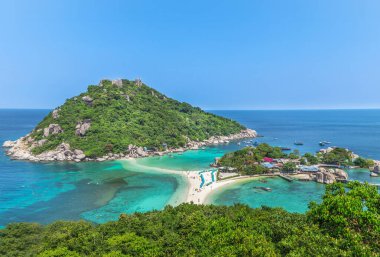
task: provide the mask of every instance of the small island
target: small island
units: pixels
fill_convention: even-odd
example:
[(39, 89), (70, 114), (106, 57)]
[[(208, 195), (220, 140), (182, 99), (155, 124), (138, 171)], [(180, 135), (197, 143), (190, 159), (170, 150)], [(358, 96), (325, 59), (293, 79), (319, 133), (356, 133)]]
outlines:
[(33, 161), (100, 161), (161, 155), (173, 152), (180, 152), (190, 149), (198, 149), (208, 145), (226, 143), (232, 140), (257, 137), (256, 132), (247, 128), (235, 121), (206, 112), (185, 102), (180, 102), (170, 98), (143, 83), (140, 79), (132, 80), (119, 79), (115, 80), (103, 80), (97, 85), (90, 85), (87, 91), (79, 95), (66, 100), (64, 104), (56, 108), (50, 113), (27, 135), (15, 141), (6, 141), (3, 145), (7, 150), (7, 155), (14, 159)]
[(326, 149), (322, 149), (316, 154), (307, 153), (302, 156), (297, 149), (288, 154), (282, 151), (281, 147), (273, 147), (265, 143), (253, 147), (246, 147), (240, 150), (225, 154), (222, 158), (217, 158), (211, 166), (219, 169), (219, 179), (224, 179), (251, 176), (279, 176), (290, 181), (294, 179), (298, 179), (304, 181), (315, 181), (319, 183), (330, 184), (337, 182), (347, 182), (349, 178), (344, 169), (357, 167), (366, 168), (372, 171), (371, 176), (377, 176), (380, 172), (380, 162), (363, 158), (346, 149), (337, 147), (330, 147)]

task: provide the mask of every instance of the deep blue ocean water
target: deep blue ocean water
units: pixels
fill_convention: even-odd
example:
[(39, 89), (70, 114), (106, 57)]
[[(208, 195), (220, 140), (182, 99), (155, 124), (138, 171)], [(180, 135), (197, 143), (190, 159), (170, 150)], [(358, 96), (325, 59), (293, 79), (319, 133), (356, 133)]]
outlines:
[[(137, 161), (148, 168), (141, 169), (119, 162), (91, 163), (32, 163), (21, 161), (13, 161), (5, 156), (3, 149), (0, 149), (0, 226), (16, 221), (32, 221), (46, 223), (59, 219), (67, 219), (71, 220), (84, 219), (99, 223), (117, 219), (120, 213), (144, 212), (154, 209), (161, 209), (173, 200), (173, 195), (180, 194), (185, 187), (182, 178), (177, 175), (158, 173), (148, 167), (158, 167), (179, 170), (190, 170), (206, 168), (217, 157), (244, 146), (233, 143), (199, 151), (189, 151), (181, 155), (148, 158)], [(238, 121), (250, 128), (256, 129), (263, 137), (257, 140), (279, 146), (294, 147), (294, 141), (303, 141), (305, 145), (297, 148), (303, 152), (314, 152), (320, 148), (318, 143), (323, 140), (331, 141), (333, 145), (347, 147), (359, 154), (371, 158), (380, 159), (380, 110), (349, 110), (345, 111), (212, 111), (215, 113)], [(278, 193), (274, 189), (271, 195), (250, 191), (255, 182), (250, 182), (220, 191), (212, 201), (217, 204), (232, 204), (236, 202), (242, 202), (254, 207), (262, 205), (281, 206), (290, 211), (304, 211), (307, 207), (307, 201), (318, 200), (323, 192), (324, 186), (313, 183), (296, 183), (291, 185), (275, 180), (269, 182), (273, 188), (277, 187)], [(28, 133), (50, 110), (0, 110), (0, 143), (6, 140), (14, 140)], [(357, 172), (352, 170), (349, 177), (380, 183), (379, 178), (370, 179), (367, 171)]]

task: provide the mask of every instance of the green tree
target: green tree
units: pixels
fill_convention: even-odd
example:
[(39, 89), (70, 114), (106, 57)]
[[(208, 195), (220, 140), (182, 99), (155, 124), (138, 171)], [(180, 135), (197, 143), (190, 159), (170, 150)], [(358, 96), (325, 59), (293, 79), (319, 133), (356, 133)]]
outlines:
[(372, 248), (379, 252), (380, 248), (380, 196), (376, 187), (368, 184), (362, 184), (358, 182), (351, 182), (347, 184), (337, 183), (326, 186), (326, 191), (322, 203), (318, 204), (313, 201), (310, 205), (310, 210), (307, 214), (308, 218), (314, 223), (318, 224), (326, 233), (336, 238), (343, 238), (358, 244), (363, 244)]
[(295, 163), (291, 162), (287, 162), (287, 164), (286, 162), (282, 168), (283, 171), (286, 172), (291, 172), (296, 171), (297, 167)]
[(363, 157), (358, 157), (358, 158), (354, 160), (354, 165), (358, 166), (362, 168), (369, 168), (374, 166), (375, 165), (373, 160), (367, 159), (361, 158)]

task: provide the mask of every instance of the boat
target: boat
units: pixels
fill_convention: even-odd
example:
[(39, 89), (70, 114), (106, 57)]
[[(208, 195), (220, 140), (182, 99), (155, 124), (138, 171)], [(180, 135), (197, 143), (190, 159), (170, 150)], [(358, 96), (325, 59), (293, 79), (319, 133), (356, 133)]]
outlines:
[(254, 189), (259, 189), (264, 191), (268, 191), (268, 192), (272, 191), (272, 189), (268, 187), (265, 187), (255, 186)]
[(240, 141), (239, 143), (238, 141), (237, 145), (241, 145)]
[(297, 141), (293, 143), (295, 144), (293, 145), (299, 145), (300, 146), (305, 144), (302, 142)]
[(259, 182), (266, 183), (267, 183), (267, 180), (263, 179), (259, 179)]
[(331, 142), (327, 141), (322, 141), (319, 143), (320, 146), (324, 146), (328, 144), (331, 144)]

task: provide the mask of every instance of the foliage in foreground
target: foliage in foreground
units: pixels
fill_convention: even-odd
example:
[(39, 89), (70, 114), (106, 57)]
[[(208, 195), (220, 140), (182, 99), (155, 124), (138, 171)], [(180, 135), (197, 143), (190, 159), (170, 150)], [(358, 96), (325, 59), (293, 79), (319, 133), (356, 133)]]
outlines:
[(61, 221), (45, 226), (28, 223), (9, 224), (6, 229), (0, 231), (0, 256), (7, 256), (380, 256), (380, 197), (375, 187), (356, 183), (351, 183), (347, 185), (339, 184), (328, 185), (321, 204), (312, 203), (310, 211), (306, 214), (292, 214), (278, 208), (273, 209), (265, 207), (254, 209), (239, 204), (231, 207), (201, 206), (190, 204), (183, 204), (177, 207), (167, 207), (162, 211), (156, 211), (143, 214), (122, 215), (119, 221), (96, 225), (84, 221), (74, 222), (65, 222)]
[[(51, 113), (43, 119), (32, 133), (32, 137), (36, 140), (43, 139), (43, 129), (52, 124), (58, 124), (64, 132), (54, 135), (49, 135), (48, 142), (41, 146), (35, 147), (32, 151), (36, 154), (53, 149), (62, 142), (69, 143), (73, 149), (82, 149), (88, 157), (102, 156), (107, 153), (123, 153), (127, 151), (129, 144), (150, 148), (162, 149), (164, 143), (169, 147), (177, 147), (184, 146), (188, 139), (201, 141), (217, 135), (227, 135), (240, 132), (245, 127), (234, 121), (206, 112), (187, 103), (174, 100), (143, 84), (139, 85), (133, 81), (123, 80), (121, 86), (112, 85), (111, 81), (103, 81), (101, 86), (89, 86), (87, 92), (71, 98), (58, 108), (58, 118), (54, 119)], [(77, 124), (85, 120), (91, 120), (91, 126), (84, 136), (77, 136), (75, 132)], [(81, 99), (85, 96), (93, 98), (91, 104), (87, 104)]]

